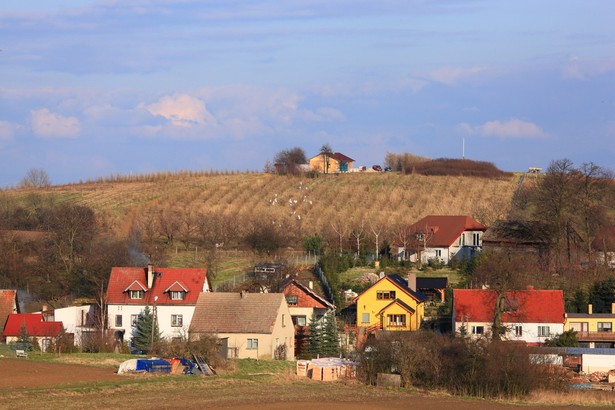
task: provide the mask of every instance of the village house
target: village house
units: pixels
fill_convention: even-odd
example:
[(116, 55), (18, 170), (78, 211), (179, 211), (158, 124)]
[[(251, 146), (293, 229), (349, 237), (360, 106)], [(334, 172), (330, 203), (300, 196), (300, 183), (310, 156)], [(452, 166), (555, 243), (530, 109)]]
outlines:
[(3, 333), (7, 344), (17, 343), (21, 336), (26, 336), (35, 343), (37, 343), (42, 352), (47, 352), (52, 345), (61, 334), (63, 330), (63, 326), (62, 322), (54, 321), (45, 321), (42, 313), (30, 313), (28, 314), (14, 313), (9, 315)]
[(130, 341), (139, 316), (147, 306), (152, 311), (162, 337), (169, 339), (185, 337), (192, 319), (197, 300), (200, 293), (210, 291), (205, 268), (155, 268), (150, 264), (147, 268), (131, 267), (116, 267), (112, 269), (107, 290), (107, 305), (108, 327), (113, 333), (117, 341)]
[(357, 324), (358, 330), (369, 333), (377, 330), (412, 331), (420, 329), (424, 316), (424, 303), (428, 298), (416, 290), (416, 275), (410, 275), (408, 280), (403, 279), (399, 274), (384, 276), (362, 293), (355, 299)]
[(448, 286), (448, 277), (416, 277), (416, 286), (418, 291), (427, 296), (428, 300), (439, 302), (445, 302), (445, 293)]
[[(17, 299), (17, 290), (10, 290), (2, 289), (0, 292), (0, 325), (2, 330), (4, 330), (9, 315), (15, 313), (19, 313), (19, 307)], [(4, 338), (2, 341), (5, 342)]]
[(281, 282), (277, 287), (278, 291), (284, 294), (288, 305), (293, 324), (295, 328), (295, 355), (299, 355), (307, 344), (308, 328), (311, 320), (322, 320), (328, 312), (335, 312), (335, 306), (313, 290), (313, 283), (311, 280), (307, 286), (295, 278), (289, 277)]
[(615, 348), (615, 303), (612, 303), (610, 313), (593, 313), (593, 304), (588, 304), (588, 313), (566, 313), (566, 320), (564, 330), (575, 330), (577, 339), (580, 347), (595, 348)]
[(341, 153), (334, 153), (327, 155), (321, 153), (309, 159), (309, 164), (310, 170), (323, 173), (330, 173), (349, 172), (352, 170), (355, 160)]
[(191, 340), (197, 340), (203, 335), (216, 336), (224, 345), (223, 356), (229, 358), (274, 358), (294, 360), (294, 327), (284, 293), (248, 293), (244, 291), (238, 293), (215, 292), (203, 293), (199, 295), (194, 314), (189, 330), (189, 336)]
[(482, 249), (482, 237), (487, 227), (469, 216), (449, 215), (428, 215), (410, 226), (397, 238), (398, 254), (399, 259), (414, 262), (426, 263), (430, 260), (436, 260), (442, 263), (447, 264), (454, 259), (469, 259)]
[(91, 304), (86, 304), (78, 306), (72, 306), (55, 309), (53, 313), (54, 320), (62, 323), (67, 334), (72, 334), (75, 346), (82, 348), (91, 342), (96, 332), (100, 332), (100, 323), (95, 323), (97, 310), (95, 305)]
[[(543, 345), (546, 340), (564, 332), (565, 317), (563, 291), (559, 290), (536, 290), (529, 286), (526, 290), (516, 290), (506, 292), (501, 320), (506, 329), (503, 339), (514, 341), (522, 341), (531, 346)], [(490, 337), (496, 311), (497, 291), (490, 289), (453, 289), (453, 310), (452, 315), (454, 332), (458, 335), (466, 335), (473, 338), (484, 337)]]

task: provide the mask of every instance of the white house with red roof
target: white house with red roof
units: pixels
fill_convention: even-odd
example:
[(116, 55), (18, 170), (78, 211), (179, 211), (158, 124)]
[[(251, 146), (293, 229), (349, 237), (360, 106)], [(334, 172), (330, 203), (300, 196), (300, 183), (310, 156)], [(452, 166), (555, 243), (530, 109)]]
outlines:
[(472, 257), (482, 249), (482, 236), (487, 227), (469, 216), (457, 215), (429, 215), (411, 225), (405, 230), (400, 232), (396, 241), (398, 248), (398, 257), (404, 260), (427, 262), (431, 260), (438, 260), (446, 264), (455, 258), (461, 259)]
[(111, 272), (107, 293), (108, 328), (112, 330), (116, 338), (120, 340), (131, 341), (133, 329), (139, 316), (147, 306), (154, 312), (162, 338), (168, 339), (186, 337), (198, 298), (200, 293), (210, 291), (205, 268), (156, 268), (148, 264), (147, 268), (131, 267), (114, 267)]
[[(504, 302), (504, 311), (502, 315), (502, 322), (506, 327), (505, 339), (512, 341), (522, 341), (530, 345), (543, 345), (545, 340), (563, 332), (565, 320), (564, 298), (562, 290), (534, 290), (531, 286), (526, 290), (506, 291)], [(490, 335), (495, 315), (497, 291), (488, 289), (455, 289), (453, 295), (453, 328), (456, 334), (465, 334), (471, 337), (481, 337)]]
[(63, 327), (62, 322), (52, 321), (45, 321), (43, 313), (32, 313), (28, 314), (12, 313), (8, 317), (3, 333), (7, 344), (14, 343), (18, 341), (22, 333), (22, 329), (25, 329), (27, 335), (31, 340), (35, 340), (38, 344), (41, 351), (46, 352), (56, 338), (62, 333)]

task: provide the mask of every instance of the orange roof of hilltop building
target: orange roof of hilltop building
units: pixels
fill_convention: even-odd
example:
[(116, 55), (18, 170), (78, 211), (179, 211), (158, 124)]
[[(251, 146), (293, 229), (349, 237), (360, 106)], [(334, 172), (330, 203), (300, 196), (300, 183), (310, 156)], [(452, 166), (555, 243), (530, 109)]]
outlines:
[(468, 231), (485, 231), (487, 227), (471, 217), (462, 215), (428, 215), (410, 226), (407, 230), (411, 233), (419, 233), (432, 234), (429, 244), (430, 247), (449, 247), (458, 239), (463, 232)]
[[(505, 310), (501, 318), (504, 323), (564, 323), (565, 317), (563, 290), (535, 290), (531, 288), (524, 290), (506, 291)], [(493, 322), (497, 292), (489, 289), (454, 289), (453, 306), (454, 318), (456, 322)]]
[[(107, 304), (138, 305), (153, 305), (155, 301), (157, 305), (196, 305), (199, 292), (210, 291), (205, 268), (155, 268), (150, 264), (147, 268), (135, 267), (116, 267), (112, 268), (107, 291)], [(131, 299), (130, 291), (143, 291), (143, 298)], [(172, 292), (185, 292), (185, 297), (177, 299), (172, 298)]]
[(19, 314), (15, 313), (9, 315), (3, 334), (4, 337), (11, 336), (13, 337), (21, 335), (22, 327), (25, 326), (28, 336), (37, 337), (57, 337), (62, 332), (63, 326), (62, 322), (44, 321), (43, 314), (41, 313)]

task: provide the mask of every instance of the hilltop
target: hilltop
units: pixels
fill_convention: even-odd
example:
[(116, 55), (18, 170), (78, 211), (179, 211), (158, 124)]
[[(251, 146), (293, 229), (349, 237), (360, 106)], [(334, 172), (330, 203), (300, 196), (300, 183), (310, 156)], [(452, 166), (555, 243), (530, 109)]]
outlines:
[(349, 222), (363, 220), (375, 226), (390, 226), (402, 223), (411, 223), (428, 214), (468, 214), (488, 225), (495, 219), (506, 215), (519, 180), (518, 176), (499, 178), (481, 178), (477, 177), (406, 175), (395, 173), (354, 173), (335, 175), (321, 175), (317, 178), (251, 173), (224, 174), (180, 172), (156, 175), (121, 178), (35, 189), (13, 189), (4, 192), (24, 202), (35, 193), (55, 203), (73, 203), (88, 206), (104, 219), (118, 236), (127, 237), (135, 219), (141, 215), (162, 212), (174, 215), (181, 220), (187, 215), (210, 214), (224, 214), (240, 221), (266, 218), (278, 224), (310, 234), (326, 231), (333, 222), (343, 221)]

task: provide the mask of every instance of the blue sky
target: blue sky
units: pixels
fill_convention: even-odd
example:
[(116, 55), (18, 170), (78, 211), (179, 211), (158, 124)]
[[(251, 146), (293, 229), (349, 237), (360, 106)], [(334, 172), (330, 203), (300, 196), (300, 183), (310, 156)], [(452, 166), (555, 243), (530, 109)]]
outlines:
[(44, 168), (55, 185), (115, 174), (197, 169), (259, 170), (280, 150), (299, 146), (311, 157), (324, 143), (356, 160), (356, 165), (382, 164), (386, 152), (406, 152), (434, 158), (461, 158), (464, 141), (466, 158), (493, 162), (503, 170), (520, 171), (530, 166), (547, 167), (551, 160), (568, 158), (578, 165), (588, 161), (615, 170), (615, 1), (553, 1), (303, 0), (282, 2), (271, 0), (105, 0), (10, 0), (0, 5), (0, 187), (15, 186), (30, 168)]

